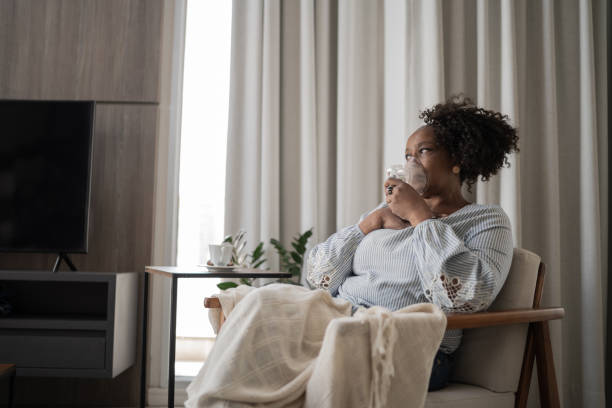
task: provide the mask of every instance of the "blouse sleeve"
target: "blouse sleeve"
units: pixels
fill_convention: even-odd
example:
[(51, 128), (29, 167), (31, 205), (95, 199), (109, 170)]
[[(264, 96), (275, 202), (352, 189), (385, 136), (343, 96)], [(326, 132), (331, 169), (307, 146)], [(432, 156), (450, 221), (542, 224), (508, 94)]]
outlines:
[(418, 268), (426, 297), (432, 302), (448, 313), (475, 312), (487, 309), (496, 297), (506, 279), (512, 260), (513, 248), (511, 227), (508, 218), (500, 207), (486, 214), (482, 214), (466, 235), (465, 240), (461, 240), (450, 226), (439, 220), (427, 220), (416, 226), (413, 237)]
[[(310, 250), (305, 258), (306, 281), (314, 288), (321, 288), (327, 290), (333, 295), (337, 294), (338, 289), (342, 283), (351, 273), (354, 254), (357, 247), (365, 236), (357, 224), (355, 224), (344, 228), (333, 234), (324, 242), (317, 245)], [(360, 218), (360, 222), (373, 211), (386, 206), (386, 203), (382, 203), (374, 209), (364, 214)]]

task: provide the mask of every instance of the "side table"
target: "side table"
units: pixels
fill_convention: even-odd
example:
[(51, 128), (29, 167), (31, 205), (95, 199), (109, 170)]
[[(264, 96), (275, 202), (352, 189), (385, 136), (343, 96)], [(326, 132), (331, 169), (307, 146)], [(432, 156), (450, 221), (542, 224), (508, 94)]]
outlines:
[(146, 392), (146, 357), (148, 307), (149, 276), (151, 274), (164, 276), (171, 279), (171, 295), (169, 357), (168, 398), (168, 408), (174, 408), (175, 376), (176, 321), (178, 279), (183, 278), (287, 278), (291, 277), (291, 273), (270, 271), (258, 269), (250, 269), (242, 268), (231, 271), (210, 271), (203, 267), (146, 266), (144, 276), (143, 313), (143, 340), (141, 374), (141, 390), (140, 407), (145, 408)]

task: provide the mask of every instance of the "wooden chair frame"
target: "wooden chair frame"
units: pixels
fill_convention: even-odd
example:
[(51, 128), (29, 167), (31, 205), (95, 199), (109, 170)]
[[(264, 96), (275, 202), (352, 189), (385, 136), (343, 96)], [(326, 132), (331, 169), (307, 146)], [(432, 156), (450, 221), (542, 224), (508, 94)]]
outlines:
[[(526, 408), (534, 363), (537, 359), (537, 371), (540, 396), (540, 405), (544, 408), (559, 408), (560, 404), (552, 351), (548, 321), (563, 318), (565, 313), (564, 309), (560, 307), (550, 308), (539, 308), (542, 295), (545, 271), (545, 264), (540, 262), (532, 309), (519, 309), (491, 312), (483, 312), (467, 314), (447, 314), (447, 329), (466, 329), (510, 325), (525, 323), (529, 324), (521, 372), (517, 389), (515, 393), (515, 408)], [(205, 308), (220, 308), (221, 306), (218, 298), (205, 298), (204, 303)], [(224, 315), (220, 313), (219, 329), (224, 321)]]

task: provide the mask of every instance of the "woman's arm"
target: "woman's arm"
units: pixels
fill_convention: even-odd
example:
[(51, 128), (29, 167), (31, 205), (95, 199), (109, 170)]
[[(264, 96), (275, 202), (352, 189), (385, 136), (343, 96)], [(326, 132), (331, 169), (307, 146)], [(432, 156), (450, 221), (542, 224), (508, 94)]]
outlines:
[[(358, 223), (344, 228), (332, 235), (324, 242), (317, 245), (310, 250), (305, 258), (305, 264), (306, 278), (308, 282), (312, 287), (324, 289), (330, 291), (332, 295), (336, 294), (340, 285), (350, 275), (352, 268), (353, 257), (357, 247), (365, 235), (360, 228)], [(376, 211), (386, 206), (386, 203), (382, 203), (373, 210), (360, 216), (360, 223), (367, 217)]]
[(501, 208), (489, 207), (475, 217), (474, 225), (466, 235), (465, 241), (461, 240), (450, 226), (439, 220), (432, 219), (421, 222), (415, 229), (413, 237), (421, 279), (427, 298), (448, 313), (473, 312), (487, 309), (493, 301), (504, 283), (511, 265), (513, 250), (512, 235), (509, 220)]
[(362, 232), (357, 224), (342, 229), (329, 237), (326, 241), (314, 247), (309, 253), (306, 259), (306, 265), (307, 280), (313, 287), (327, 290), (334, 296), (337, 292), (339, 287), (352, 271), (352, 263), (354, 254), (357, 247), (365, 235)]

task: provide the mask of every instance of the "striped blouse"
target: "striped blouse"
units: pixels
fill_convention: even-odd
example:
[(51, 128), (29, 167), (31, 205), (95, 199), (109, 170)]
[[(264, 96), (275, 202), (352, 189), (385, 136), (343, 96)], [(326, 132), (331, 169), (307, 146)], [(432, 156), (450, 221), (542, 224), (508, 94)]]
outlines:
[[(475, 312), (487, 309), (499, 292), (507, 276), (512, 261), (513, 243), (509, 219), (500, 206), (469, 204), (444, 218), (426, 220), (414, 227), (410, 226), (401, 230), (379, 229), (364, 235), (357, 224), (342, 229), (308, 252), (305, 262), (305, 269), (308, 281), (312, 286), (330, 291), (332, 295), (346, 299), (356, 306), (369, 307), (375, 305), (397, 310), (414, 303), (428, 302), (436, 304), (447, 313)], [(447, 330), (440, 348), (443, 352), (451, 353), (457, 349), (461, 340), (461, 330)]]

